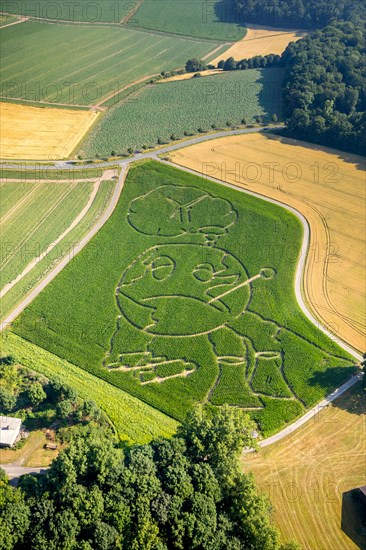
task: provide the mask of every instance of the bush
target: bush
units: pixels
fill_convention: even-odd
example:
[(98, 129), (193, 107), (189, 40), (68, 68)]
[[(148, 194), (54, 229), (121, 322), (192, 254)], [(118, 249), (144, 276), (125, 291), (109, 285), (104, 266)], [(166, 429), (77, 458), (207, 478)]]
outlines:
[(47, 396), (43, 388), (42, 384), (38, 383), (40, 382), (36, 382), (31, 384), (27, 391), (27, 396), (31, 404), (35, 406), (39, 405), (39, 404), (47, 398)]
[(208, 69), (206, 63), (202, 59), (194, 58), (187, 61), (185, 67), (187, 72), (195, 72)]
[(223, 66), (223, 70), (225, 71), (229, 71), (236, 70), (237, 68), (237, 63), (234, 59), (233, 57), (229, 57), (225, 62)]
[(8, 355), (0, 358), (0, 365), (14, 365), (15, 363), (16, 362), (14, 357), (10, 355)]
[(15, 408), (16, 402), (16, 397), (11, 391), (4, 387), (0, 387), (0, 411), (3, 412), (7, 413), (11, 411)]
[(72, 401), (76, 401), (78, 394), (76, 390), (67, 384), (64, 383), (61, 378), (55, 377), (50, 379), (46, 388), (46, 392), (51, 401), (55, 402), (68, 399)]
[(58, 405), (56, 411), (57, 415), (60, 419), (65, 420), (69, 418), (73, 411), (73, 405), (71, 401), (67, 400), (63, 401), (61, 401)]

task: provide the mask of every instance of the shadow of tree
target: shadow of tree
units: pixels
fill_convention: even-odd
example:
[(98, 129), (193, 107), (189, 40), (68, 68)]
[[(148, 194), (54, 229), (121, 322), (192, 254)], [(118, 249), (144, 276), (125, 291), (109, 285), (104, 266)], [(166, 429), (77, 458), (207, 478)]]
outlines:
[[(340, 397), (333, 402), (333, 406), (359, 416), (366, 414), (366, 393), (362, 387), (361, 382), (358, 382)], [(314, 386), (320, 386), (327, 389), (327, 393), (331, 393), (332, 389), (329, 385), (330, 381), (332, 381), (333, 389), (335, 385), (339, 386), (350, 378), (353, 374), (357, 374), (360, 370), (356, 367), (336, 367), (331, 369), (332, 373), (331, 377), (328, 371), (316, 371), (309, 380), (309, 385)]]
[(366, 550), (366, 500), (363, 500), (358, 488), (342, 493), (342, 505), (341, 528), (344, 533), (362, 550)]
[(271, 132), (271, 135), (267, 136), (269, 140), (270, 139), (274, 139), (274, 135), (282, 144), (305, 147), (314, 151), (323, 151), (331, 154), (335, 156), (335, 157), (348, 163), (354, 164), (358, 170), (365, 171), (366, 167), (366, 159), (362, 156), (332, 148), (331, 147), (294, 138), (290, 134), (286, 135), (286, 129), (282, 130), (275, 130)]
[(238, 9), (236, 2), (233, 0), (220, 0), (215, 3), (214, 10), (215, 15), (218, 20), (223, 23), (234, 23), (240, 26), (245, 27), (245, 21), (243, 11)]

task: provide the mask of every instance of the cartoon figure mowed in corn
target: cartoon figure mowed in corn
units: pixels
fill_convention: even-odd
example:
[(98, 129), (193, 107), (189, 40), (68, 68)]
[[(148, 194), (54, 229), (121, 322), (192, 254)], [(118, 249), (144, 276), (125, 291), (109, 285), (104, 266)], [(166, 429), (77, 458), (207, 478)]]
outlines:
[[(236, 405), (262, 407), (261, 396), (289, 399), (295, 398), (285, 376), (284, 367), (283, 336), (291, 346), (291, 333), (271, 321), (267, 321), (247, 309), (251, 299), (254, 285), (262, 285), (277, 275), (275, 269), (264, 265), (257, 274), (249, 274), (240, 260), (229, 251), (219, 247), (217, 242), (237, 221), (237, 213), (229, 201), (215, 198), (203, 190), (192, 187), (167, 186), (158, 188), (131, 202), (128, 218), (129, 224), (142, 234), (155, 235), (162, 240), (169, 238), (175, 242), (157, 244), (142, 252), (125, 270), (116, 289), (116, 301), (120, 312), (109, 351), (104, 360), (105, 366), (132, 373), (141, 384), (163, 383), (173, 378), (191, 376), (200, 366), (188, 357), (187, 344), (195, 338), (207, 338), (218, 364), (218, 376), (207, 399), (217, 403), (229, 378), (237, 387)], [(191, 235), (195, 242), (187, 242), (187, 235)]]

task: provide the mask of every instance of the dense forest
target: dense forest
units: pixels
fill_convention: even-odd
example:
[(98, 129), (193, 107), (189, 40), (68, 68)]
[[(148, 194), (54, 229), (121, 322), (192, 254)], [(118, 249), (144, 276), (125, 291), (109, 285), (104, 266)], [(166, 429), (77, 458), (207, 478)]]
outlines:
[(270, 521), (271, 508), (267, 497), (258, 493), (251, 476), (240, 472), (239, 459), (243, 446), (253, 444), (253, 423), (243, 411), (226, 406), (210, 413), (200, 408), (195, 411), (172, 439), (161, 439), (145, 445), (128, 447), (123, 450), (114, 443), (112, 433), (106, 429), (85, 427), (84, 432), (78, 431), (67, 449), (56, 458), (47, 474), (39, 477), (23, 476), (18, 489), (13, 489), (0, 469), (0, 549), (55, 550), (189, 550), (280, 550), (295, 550), (299, 546), (293, 542), (281, 547), (278, 534)]
[(357, 21), (366, 17), (366, 4), (365, 0), (235, 0), (239, 18), (249, 23), (260, 23), (271, 26), (310, 28), (320, 28), (325, 26), (334, 21)]
[(364, 155), (366, 150), (366, 52), (364, 27), (350, 23), (339, 23), (316, 32), (299, 41), (288, 46), (282, 57), (282, 64), (285, 68), (283, 87), (283, 112), (289, 134), (294, 137)]

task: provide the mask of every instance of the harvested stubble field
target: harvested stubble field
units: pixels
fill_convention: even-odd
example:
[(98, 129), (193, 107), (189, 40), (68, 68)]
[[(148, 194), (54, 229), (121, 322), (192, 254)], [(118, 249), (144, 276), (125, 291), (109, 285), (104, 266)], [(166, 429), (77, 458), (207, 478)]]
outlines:
[[(131, 168), (121, 198), (113, 215), (91, 242), (45, 289), (13, 324), (13, 332), (139, 398), (179, 421), (197, 401), (217, 405), (225, 402), (249, 409), (264, 434), (273, 433), (353, 373), (352, 360), (303, 316), (297, 305), (293, 288), (294, 258), (298, 253), (302, 236), (301, 225), (294, 216), (280, 208), (159, 163), (149, 161)], [(269, 244), (274, 234), (278, 240), (274, 258), (270, 253)]]
[[(92, 106), (99, 103), (101, 99), (117, 93), (121, 89), (143, 77), (184, 66), (186, 60), (192, 57), (205, 57), (218, 47), (218, 43), (166, 36), (123, 28), (75, 24), (71, 25), (28, 22), (2, 29), (2, 73), (1, 96), (11, 98), (62, 104), (69, 106), (87, 105)], [(47, 56), (44, 55), (44, 44), (47, 44)]]
[(205, 77), (210, 76), (217, 74), (222, 74), (223, 70), (221, 69), (211, 69), (207, 70), (201, 71), (197, 73), (192, 73), (177, 74), (177, 75), (159, 80), (156, 81), (157, 84), (161, 84), (165, 83), (174, 82), (185, 80), (189, 80), (195, 78), (197, 74), (201, 77)]
[(215, 0), (211, 2), (192, 0), (143, 0), (140, 7), (129, 21), (128, 25), (183, 35), (209, 38), (213, 40), (230, 41), (240, 40), (245, 35), (246, 29), (244, 24), (232, 22), (234, 17), (233, 3), (229, 0)]
[(257, 483), (262, 490), (269, 493), (274, 509), (274, 518), (280, 530), (284, 541), (297, 540), (304, 550), (322, 550), (330, 548), (341, 550), (354, 550), (366, 547), (366, 537), (362, 532), (362, 504), (351, 495), (350, 491), (365, 484), (366, 456), (365, 420), (366, 406), (366, 396), (359, 383), (328, 407), (315, 415), (313, 419), (290, 436), (280, 442), (260, 450), (258, 454), (244, 455), (242, 461), (244, 469), (253, 472)]
[(95, 127), (82, 145), (81, 154), (91, 157), (96, 154), (107, 155), (113, 150), (123, 152), (129, 147), (140, 148), (144, 145), (156, 146), (159, 139), (164, 142), (169, 141), (173, 133), (177, 139), (184, 137), (182, 133), (197, 133), (198, 129), (210, 130), (213, 124), (217, 127), (227, 127), (227, 123), (235, 125), (241, 124), (244, 117), (248, 123), (253, 121), (256, 115), (262, 116), (263, 120), (269, 121), (274, 113), (280, 114), (281, 106), (281, 91), (282, 71), (278, 69), (251, 70), (227, 72), (215, 75), (168, 83), (161, 85), (155, 84), (146, 87), (112, 109)]
[(131, 443), (144, 444), (160, 436), (169, 437), (176, 431), (177, 423), (172, 419), (118, 388), (115, 387), (60, 358), (10, 332), (5, 332), (0, 334), (2, 353), (15, 356), (20, 364), (48, 377), (59, 376), (68, 384), (77, 390), (81, 398), (94, 400), (97, 404), (107, 415), (113, 424), (121, 440), (125, 440)]
[[(51, 181), (39, 179), (11, 181), (11, 179), (2, 180), (0, 184), (0, 225), (1, 239), (0, 262), (1, 271), (0, 282), (0, 321), (4, 318), (62, 257), (72, 253), (74, 247), (99, 218), (108, 203), (114, 185), (113, 181), (103, 181), (96, 187), (96, 181), (85, 181), (79, 180), (74, 178)], [(82, 211), (88, 207), (87, 213)]]
[(4, 0), (0, 0), (0, 10), (6, 12), (16, 14), (25, 15), (37, 18), (52, 19), (70, 21), (77, 21), (89, 23), (109, 22), (114, 23), (120, 22), (123, 18), (133, 7), (133, 1), (119, 0), (95, 2), (88, 0), (80, 0), (67, 2), (63, 0), (53, 0), (50, 2), (43, 0)]
[[(225, 52), (224, 59), (232, 57), (236, 60), (240, 60), (245, 58), (249, 58), (260, 55), (264, 56), (272, 53), (278, 55), (282, 54), (290, 42), (296, 41), (308, 34), (304, 31), (296, 30), (289, 30), (271, 27), (265, 27), (249, 24), (247, 26), (247, 33), (243, 39), (237, 42)], [(211, 63), (216, 64), (223, 58), (218, 55)]]
[(0, 152), (0, 159), (15, 159), (48, 160), (68, 158), (89, 129), (97, 119), (99, 113), (82, 110), (72, 110), (49, 108), (43, 108), (0, 102), (0, 133), (1, 137)]
[(304, 294), (310, 307), (322, 324), (357, 350), (364, 351), (365, 343), (365, 313), (366, 293), (364, 281), (365, 257), (365, 158), (279, 137), (256, 134), (224, 138), (183, 149), (171, 155), (171, 159), (179, 165), (185, 166), (277, 200), (294, 207), (305, 216), (310, 225), (310, 246), (304, 278)]

